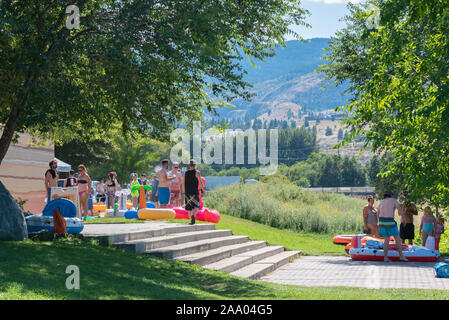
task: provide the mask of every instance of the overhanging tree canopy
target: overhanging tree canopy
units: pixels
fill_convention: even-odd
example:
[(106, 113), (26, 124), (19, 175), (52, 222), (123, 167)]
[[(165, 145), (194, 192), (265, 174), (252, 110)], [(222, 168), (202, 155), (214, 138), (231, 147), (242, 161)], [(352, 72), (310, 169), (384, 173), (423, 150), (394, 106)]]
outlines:
[(392, 156), (390, 167), (384, 174), (407, 177), (404, 187), (412, 200), (431, 203), (437, 206), (449, 207), (449, 17), (449, 8), (445, 1), (431, 0), (376, 0), (369, 3), (377, 5), (381, 12), (380, 28), (371, 30), (367, 20), (370, 14), (367, 3), (356, 5), (350, 5), (350, 15), (346, 17), (348, 27), (338, 32), (330, 47), (330, 53), (327, 58), (330, 62), (321, 69), (338, 84), (349, 79), (351, 86), (349, 90), (354, 96), (352, 103), (342, 108), (347, 112), (347, 123), (353, 128), (353, 133), (362, 135), (373, 150), (379, 152), (390, 151)]
[(118, 122), (124, 131), (150, 132), (155, 137), (165, 135), (177, 121), (199, 119), (204, 108), (210, 110), (237, 97), (248, 99), (247, 83), (242, 80), (243, 71), (239, 65), (240, 53), (260, 59), (273, 55), (273, 47), (284, 42), (284, 35), (290, 32), (288, 26), (292, 24), (304, 25), (304, 10), (300, 8), (298, 0), (98, 0), (81, 0), (76, 3), (80, 10), (80, 29), (66, 29), (66, 6), (73, 5), (72, 1), (4, 0), (0, 2), (0, 122), (5, 126), (0, 141), (0, 163), (16, 132), (30, 131), (37, 136), (46, 136), (56, 139), (70, 139), (81, 129), (83, 135), (98, 136)]

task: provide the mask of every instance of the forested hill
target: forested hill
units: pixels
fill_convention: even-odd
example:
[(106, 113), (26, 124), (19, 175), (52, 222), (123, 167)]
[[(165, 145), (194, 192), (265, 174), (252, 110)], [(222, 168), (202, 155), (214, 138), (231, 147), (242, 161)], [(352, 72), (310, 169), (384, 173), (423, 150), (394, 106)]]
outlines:
[(315, 38), (303, 43), (296, 40), (287, 42), (286, 48), (278, 48), (274, 57), (268, 58), (266, 62), (254, 61), (258, 68), (254, 68), (246, 58), (241, 63), (247, 72), (245, 79), (254, 86), (253, 91), (257, 94), (251, 102), (239, 101), (234, 101), (235, 109), (221, 109), (221, 117), (233, 119), (253, 119), (257, 117), (264, 119), (287, 119), (287, 112), (291, 119), (299, 119), (308, 111), (321, 111), (331, 109), (344, 104), (348, 101), (348, 96), (342, 96), (346, 86), (335, 88), (332, 83), (325, 91), (323, 88), (327, 82), (322, 82), (324, 76), (315, 72), (316, 67), (327, 62), (321, 59), (326, 54), (323, 48), (328, 47), (328, 38)]

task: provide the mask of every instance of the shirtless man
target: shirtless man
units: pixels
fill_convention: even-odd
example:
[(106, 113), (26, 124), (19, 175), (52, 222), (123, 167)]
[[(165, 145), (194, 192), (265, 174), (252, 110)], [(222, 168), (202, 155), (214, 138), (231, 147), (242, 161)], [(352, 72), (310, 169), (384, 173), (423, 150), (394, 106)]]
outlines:
[(165, 159), (161, 161), (162, 168), (159, 170), (158, 175), (159, 184), (158, 189), (158, 195), (160, 206), (160, 208), (166, 208), (169, 202), (170, 198), (170, 192), (169, 185), (170, 181), (176, 179), (176, 176), (173, 176), (169, 175), (167, 171), (169, 166), (169, 160)]
[(418, 215), (418, 212), (416, 206), (413, 202), (409, 202), (408, 199), (405, 199), (403, 204), (402, 207), (404, 214), (404, 218), (402, 223), (401, 221), (400, 230), (400, 237), (405, 244), (405, 239), (408, 239), (409, 245), (413, 245), (414, 233), (414, 224), (413, 217), (414, 215)]
[(45, 178), (44, 182), (45, 188), (47, 192), (47, 203), (51, 201), (51, 188), (53, 187), (57, 187), (58, 185), (58, 181), (59, 175), (56, 169), (57, 169), (57, 160), (53, 160), (49, 162), (49, 167), (51, 168), (47, 170), (45, 174)]
[(397, 209), (398, 213), (401, 217), (401, 222), (404, 222), (404, 217), (402, 208), (398, 201), (392, 197), (392, 193), (389, 191), (384, 191), (384, 199), (380, 202), (378, 210), (379, 220), (379, 232), (381, 237), (384, 237), (384, 261), (386, 262), (390, 261), (388, 257), (389, 245), (390, 240), (390, 236), (393, 236), (400, 256), (400, 261), (408, 261), (404, 256), (402, 250), (402, 245), (398, 230), (397, 225), (394, 219), (395, 210)]

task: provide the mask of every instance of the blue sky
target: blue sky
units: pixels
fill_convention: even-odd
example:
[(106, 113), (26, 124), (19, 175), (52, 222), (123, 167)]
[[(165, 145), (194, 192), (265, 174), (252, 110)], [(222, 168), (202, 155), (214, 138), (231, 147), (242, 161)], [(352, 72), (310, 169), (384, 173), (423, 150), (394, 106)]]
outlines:
[[(292, 26), (291, 29), (295, 31), (305, 39), (308, 39), (318, 37), (322, 38), (325, 37), (331, 37), (339, 29), (344, 28), (345, 23), (338, 21), (348, 12), (347, 5), (348, 0), (301, 0), (301, 7), (309, 10), (311, 15), (305, 19), (312, 27), (311, 28), (307, 28), (300, 26)], [(352, 2), (358, 2), (358, 0), (349, 0)], [(287, 37), (288, 41), (293, 38)]]

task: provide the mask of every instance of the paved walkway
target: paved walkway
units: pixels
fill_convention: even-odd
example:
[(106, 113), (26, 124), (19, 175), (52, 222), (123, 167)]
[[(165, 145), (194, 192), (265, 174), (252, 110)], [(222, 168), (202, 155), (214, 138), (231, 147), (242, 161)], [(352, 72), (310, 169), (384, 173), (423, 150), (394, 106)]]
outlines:
[[(408, 288), (449, 290), (449, 279), (443, 279), (435, 278), (433, 268), (435, 263), (401, 262), (383, 262), (353, 261), (347, 256), (303, 256), (281, 267), (268, 275), (261, 278), (262, 281), (303, 286), (338, 286), (374, 288)], [(119, 233), (161, 229), (185, 224), (152, 221), (147, 223), (129, 224), (85, 224), (82, 234), (86, 236), (98, 236), (111, 235)]]
[(293, 262), (281, 267), (270, 274), (261, 278), (260, 280), (282, 284), (287, 284), (303, 286), (334, 286), (357, 287), (373, 288), (377, 289), (382, 288), (407, 288), (430, 289), (438, 289), (449, 290), (449, 279), (435, 278), (433, 268), (435, 263), (409, 262), (381, 262), (353, 261), (347, 256), (303, 256)]

